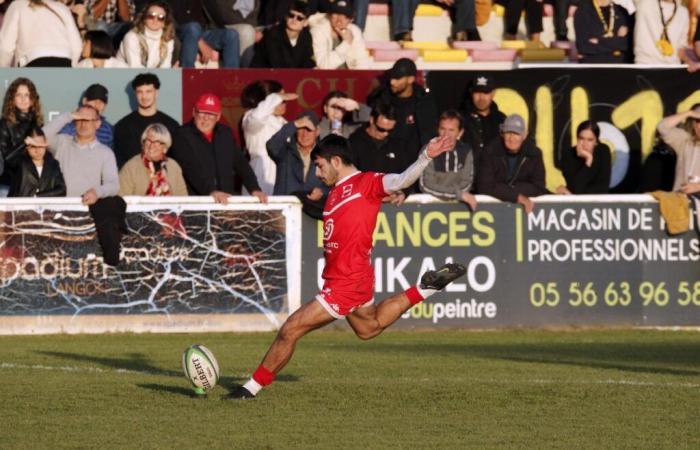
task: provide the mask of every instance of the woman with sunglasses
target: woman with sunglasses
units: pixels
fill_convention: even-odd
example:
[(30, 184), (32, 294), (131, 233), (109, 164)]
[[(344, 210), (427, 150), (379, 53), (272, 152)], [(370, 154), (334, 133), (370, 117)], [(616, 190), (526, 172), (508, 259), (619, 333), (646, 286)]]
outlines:
[(125, 35), (118, 52), (117, 57), (133, 68), (168, 68), (172, 67), (175, 31), (174, 21), (168, 4), (162, 1), (152, 1), (146, 5), (135, 21), (134, 28)]
[(316, 64), (313, 58), (313, 46), (308, 24), (308, 6), (306, 2), (296, 0), (291, 2), (288, 12), (284, 20), (274, 27), (265, 30), (263, 37), (257, 46), (251, 67), (268, 68), (314, 68)]

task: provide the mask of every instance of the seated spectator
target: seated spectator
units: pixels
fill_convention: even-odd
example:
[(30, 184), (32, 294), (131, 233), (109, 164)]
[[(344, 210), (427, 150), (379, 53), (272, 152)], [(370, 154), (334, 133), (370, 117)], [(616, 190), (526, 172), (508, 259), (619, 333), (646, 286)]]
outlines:
[(390, 104), (384, 103), (379, 103), (372, 110), (368, 124), (355, 130), (348, 139), (354, 155), (356, 168), (364, 172), (369, 171), (385, 173), (402, 173), (415, 159), (411, 153), (406, 151), (404, 143), (394, 132), (396, 125), (396, 115), (394, 107)]
[(274, 26), (265, 30), (262, 39), (258, 44), (252, 63), (252, 67), (267, 68), (312, 68), (316, 66), (313, 53), (312, 39), (308, 24), (307, 4), (301, 0), (296, 0), (291, 3), (285, 20)]
[(254, 45), (256, 41), (256, 28), (258, 25), (258, 17), (261, 5), (259, 0), (203, 0), (204, 7), (216, 27), (233, 29), (237, 32), (239, 37), (240, 57), (240, 67), (249, 67), (254, 56)]
[(114, 50), (112, 44), (112, 40), (106, 32), (98, 30), (85, 32), (82, 54), (82, 60), (78, 63), (77, 67), (84, 68), (125, 68), (130, 67), (126, 63), (114, 57)]
[(357, 101), (348, 97), (344, 92), (338, 91), (331, 91), (325, 97), (323, 103), (323, 109), (324, 115), (319, 124), (321, 139), (332, 133), (348, 138), (353, 132), (370, 118), (371, 109), (364, 104), (360, 105)]
[(577, 144), (568, 151), (564, 151), (561, 158), (560, 167), (566, 181), (566, 186), (557, 187), (557, 194), (604, 194), (609, 192), (611, 173), (611, 159), (609, 147), (599, 142), (600, 130), (596, 122), (587, 119), (577, 127)]
[[(676, 154), (677, 158), (673, 187), (673, 191), (678, 191), (688, 194), (700, 192), (700, 160), (697, 156), (700, 152), (700, 104), (695, 104), (689, 111), (678, 113), (665, 118), (658, 124), (657, 129), (661, 137)], [(681, 123), (685, 123), (685, 129), (677, 128)]]
[(508, 0), (505, 5), (504, 26), (504, 39), (511, 40), (516, 39), (519, 24), (522, 13), (525, 11), (525, 17), (529, 39), (534, 42), (540, 42), (540, 34), (543, 30), (543, 23), (542, 19), (543, 13), (543, 0)]
[(166, 153), (173, 143), (169, 130), (164, 124), (154, 123), (147, 126), (142, 135), (142, 152), (129, 160), (119, 171), (120, 196), (134, 195), (143, 196), (187, 196), (187, 190), (181, 169), (177, 162), (166, 157)]
[(114, 39), (114, 46), (118, 46), (123, 37), (131, 27), (131, 22), (134, 20), (136, 9), (134, 0), (86, 0), (87, 12), (89, 19), (93, 24), (93, 29), (101, 30), (107, 32), (110, 37)]
[(154, 73), (143, 73), (138, 75), (130, 82), (136, 98), (137, 109), (119, 120), (114, 127), (114, 147), (117, 163), (120, 168), (131, 158), (141, 153), (143, 140), (142, 134), (150, 124), (158, 123), (165, 125), (171, 136), (174, 136), (179, 126), (178, 122), (173, 118), (157, 109), (157, 100), (159, 95), (160, 81)]
[(170, 155), (180, 164), (190, 195), (210, 195), (218, 203), (227, 204), (229, 196), (235, 194), (235, 177), (239, 175), (245, 188), (262, 203), (267, 203), (267, 196), (260, 188), (254, 173), (240, 148), (236, 145), (231, 127), (219, 122), (222, 111), (220, 98), (213, 94), (203, 94), (198, 98), (193, 109), (193, 119), (179, 128)]
[[(476, 13), (474, 0), (434, 0), (431, 2), (449, 10), (452, 21), (451, 36), (452, 41), (481, 40), (476, 23)], [(413, 41), (412, 32), (415, 13), (420, 0), (405, 0), (391, 2), (391, 17), (394, 40), (399, 41)]]
[(311, 31), (315, 59), (318, 68), (325, 69), (360, 69), (368, 67), (369, 59), (361, 31), (356, 25), (352, 24), (353, 10), (351, 0), (338, 0), (328, 5), (328, 13), (312, 24)]
[(148, 3), (137, 18), (132, 29), (125, 35), (118, 52), (117, 58), (123, 61), (133, 68), (168, 68), (172, 66), (174, 46), (175, 26), (168, 4), (162, 1), (158, 0)]
[(286, 124), (266, 143), (269, 156), (275, 162), (277, 170), (273, 195), (297, 195), (319, 202), (329, 189), (316, 177), (315, 167), (310, 155), (319, 140), (319, 118), (313, 111), (307, 111), (300, 114), (295, 121)]
[(9, 172), (3, 173), (4, 162), (20, 154), (23, 150), (25, 139), (33, 129), (43, 125), (43, 114), (41, 102), (36, 88), (33, 82), (27, 78), (20, 77), (15, 79), (8, 87), (5, 93), (0, 121), (0, 197), (6, 197), (11, 183)]
[(466, 133), (462, 134), (462, 140), (469, 142), (474, 153), (474, 167), (479, 167), (479, 158), (483, 153), (486, 146), (493, 140), (499, 137), (501, 125), (505, 119), (505, 115), (499, 109), (494, 100), (496, 86), (492, 74), (478, 74), (472, 81), (468, 95), (464, 99), (461, 109), (465, 122)]
[(589, 0), (581, 3), (576, 10), (574, 17), (574, 27), (576, 31), (576, 44), (580, 63), (624, 63), (629, 60), (629, 38), (631, 22), (626, 10), (610, 0)]
[[(115, 157), (111, 149), (99, 142), (96, 135), (101, 120), (98, 111), (92, 106), (84, 104), (75, 112), (59, 114), (44, 129), (50, 150), (58, 161), (64, 176), (67, 197), (81, 197), (82, 203), (88, 206), (95, 223), (99, 243), (103, 251), (104, 262), (109, 265), (117, 265), (119, 261), (119, 249), (122, 233), (126, 232), (125, 217), (126, 205), (122, 198), (116, 196), (119, 190), (119, 181)], [(75, 138), (58, 132), (71, 120), (75, 123), (76, 134)]]
[(503, 201), (521, 204), (527, 214), (533, 211), (534, 205), (530, 198), (548, 193), (545, 184), (545, 171), (541, 150), (528, 138), (524, 120), (519, 114), (512, 114), (506, 118), (501, 128), (501, 138), (493, 141), (488, 145), (477, 169), (477, 193), (489, 195)]
[(8, 197), (61, 197), (66, 195), (66, 187), (59, 164), (50, 153), (46, 152), (48, 145), (45, 135), (41, 128), (37, 127), (30, 131), (25, 141), (27, 149), (14, 160), (8, 161), (8, 167), (11, 172), (12, 183)]
[(275, 183), (276, 169), (274, 161), (269, 157), (266, 146), (267, 141), (286, 123), (284, 116), (286, 109), (286, 102), (297, 99), (297, 94), (285, 93), (280, 83), (274, 80), (262, 80), (250, 84), (244, 89), (241, 99), (243, 107), (247, 109), (242, 120), (242, 128), (247, 149), (250, 156), (250, 163), (262, 191), (269, 195), (273, 193)]
[(472, 210), (476, 210), (477, 206), (476, 197), (469, 192), (473, 186), (474, 176), (473, 153), (470, 145), (461, 140), (464, 133), (464, 122), (462, 116), (455, 110), (447, 110), (441, 114), (439, 122), (438, 133), (440, 137), (447, 136), (456, 141), (455, 147), (433, 159), (420, 176), (420, 187), (422, 192), (430, 194), (443, 200), (453, 200), (462, 201), (468, 205)]
[[(108, 104), (108, 92), (107, 88), (100, 84), (92, 84), (85, 90), (81, 99), (80, 105), (86, 105), (90, 106), (97, 111), (100, 116), (99, 126), (97, 130), (97, 140), (111, 149), (113, 146), (113, 127), (106, 119), (103, 114)], [(72, 136), (77, 136), (76, 126), (74, 121), (69, 121), (64, 128), (60, 130), (60, 133)]]
[(0, 67), (18, 66), (23, 67), (70, 67), (77, 64), (82, 50), (82, 43), (80, 35), (70, 10), (62, 3), (52, 0), (15, 0), (10, 5), (4, 17), (0, 31)]
[(167, 0), (175, 20), (177, 36), (181, 43), (179, 59), (181, 67), (189, 68), (194, 67), (198, 57), (200, 62), (205, 65), (212, 61), (218, 61), (220, 68), (238, 68), (240, 64), (240, 45), (238, 33), (234, 29), (209, 27), (206, 18), (202, 2), (197, 0)]
[(636, 20), (634, 34), (634, 44), (635, 64), (681, 64), (680, 56), (687, 44), (688, 37), (689, 17), (687, 8), (681, 4), (679, 0), (640, 0), (637, 4)]

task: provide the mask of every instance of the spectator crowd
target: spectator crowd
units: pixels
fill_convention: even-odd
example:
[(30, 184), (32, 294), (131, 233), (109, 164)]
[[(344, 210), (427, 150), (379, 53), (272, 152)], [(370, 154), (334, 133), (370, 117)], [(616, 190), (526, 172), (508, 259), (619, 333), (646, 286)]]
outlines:
[[(360, 69), (369, 67), (371, 61), (363, 36), (370, 0), (20, 0), (0, 0), (0, 67), (164, 68), (179, 67)], [(700, 37), (694, 26), (696, 19), (695, 2), (684, 3), (680, 0), (552, 0), (555, 40), (566, 41), (574, 35), (577, 61), (584, 63), (687, 64), (691, 72), (699, 68)], [(478, 27), (492, 19), (492, 0), (423, 0), (446, 9), (452, 20), (449, 43), (482, 40)], [(494, 0), (504, 6), (502, 40), (516, 40), (523, 12), (528, 39), (541, 46), (544, 0)], [(420, 0), (390, 1), (390, 33), (395, 41), (412, 41), (414, 20)], [(573, 33), (569, 33), (567, 18), (573, 14)]]

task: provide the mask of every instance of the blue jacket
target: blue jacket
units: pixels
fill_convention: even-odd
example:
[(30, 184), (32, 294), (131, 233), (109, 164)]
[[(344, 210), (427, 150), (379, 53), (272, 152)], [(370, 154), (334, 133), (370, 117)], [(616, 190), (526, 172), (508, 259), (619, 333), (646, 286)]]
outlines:
[(276, 178), (273, 191), (273, 195), (290, 195), (296, 192), (302, 191), (308, 193), (316, 187), (321, 188), (327, 194), (328, 188), (316, 177), (315, 168), (312, 161), (306, 181), (304, 181), (303, 171), (304, 167), (303, 162), (297, 148), (296, 140), (295, 136), (296, 132), (296, 128), (293, 122), (289, 122), (282, 127), (278, 132), (269, 139), (266, 146), (269, 157), (276, 163)]

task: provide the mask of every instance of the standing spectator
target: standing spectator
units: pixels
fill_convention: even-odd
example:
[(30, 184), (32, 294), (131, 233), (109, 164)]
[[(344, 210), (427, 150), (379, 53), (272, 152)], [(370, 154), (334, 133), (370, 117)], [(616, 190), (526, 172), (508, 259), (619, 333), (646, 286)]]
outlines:
[(30, 131), (26, 141), (26, 150), (14, 161), (9, 162), (9, 167), (12, 172), (12, 184), (8, 197), (61, 197), (66, 195), (66, 187), (59, 164), (46, 150), (48, 145), (44, 133), (41, 128), (37, 127)]
[(540, 34), (543, 30), (542, 12), (543, 10), (543, 0), (508, 0), (505, 6), (504, 29), (504, 39), (512, 40), (516, 38), (521, 15), (524, 10), (529, 39), (534, 42), (540, 42)]
[(574, 14), (574, 27), (576, 31), (576, 44), (580, 63), (624, 63), (629, 60), (629, 49), (630, 19), (625, 9), (609, 0), (589, 0), (581, 3)]
[[(104, 112), (108, 103), (108, 92), (107, 88), (100, 84), (92, 84), (85, 90), (81, 99), (80, 105), (86, 105), (90, 106), (96, 110), (100, 116), (99, 127), (97, 130), (97, 139), (103, 144), (110, 148), (113, 148), (113, 126), (108, 122), (104, 116)], [(75, 136), (77, 135), (76, 125), (76, 121), (69, 121), (61, 131), (60, 129), (60, 133)]]
[[(567, 20), (569, 16), (569, 10), (573, 0), (554, 0), (552, 4), (553, 5), (554, 13), (553, 22), (556, 41), (568, 41), (568, 29)], [(578, 1), (574, 0), (577, 7), (581, 6)], [(579, 29), (574, 26), (575, 31)], [(585, 3), (587, 0), (584, 0)], [(589, 0), (594, 1), (596, 0)]]
[(136, 155), (127, 162), (121, 169), (119, 173), (120, 190), (118, 195), (161, 196), (173, 195), (178, 196), (187, 196), (187, 189), (180, 166), (174, 160), (167, 158), (166, 154), (172, 143), (171, 134), (165, 125), (158, 123), (154, 123), (147, 126), (141, 136), (142, 148), (141, 154)]
[(324, 115), (319, 125), (321, 139), (332, 133), (340, 135), (347, 138), (364, 122), (369, 121), (371, 109), (365, 105), (360, 105), (356, 100), (349, 98), (343, 91), (331, 91), (325, 97), (323, 103), (323, 109)]
[(477, 168), (477, 193), (492, 196), (502, 201), (521, 204), (527, 214), (533, 211), (534, 205), (530, 198), (548, 193), (545, 184), (545, 171), (541, 150), (528, 138), (524, 120), (519, 114), (512, 114), (505, 119), (501, 129), (501, 139), (494, 140), (490, 143)]
[(256, 41), (256, 28), (258, 25), (258, 16), (260, 12), (260, 0), (204, 0), (204, 6), (209, 16), (217, 27), (233, 29), (238, 33), (241, 59), (240, 64), (241, 67), (249, 67), (254, 56), (254, 45)]
[(149, 3), (138, 16), (132, 29), (125, 35), (120, 47), (117, 57), (133, 68), (168, 68), (172, 66), (173, 58), (175, 31), (175, 24), (168, 4), (163, 1), (157, 0)]
[(395, 41), (413, 41), (412, 32), (415, 13), (420, 0), (407, 0), (403, 1), (395, 1), (391, 2), (391, 12), (392, 32)]
[(319, 118), (313, 111), (307, 111), (300, 114), (295, 121), (285, 124), (267, 143), (267, 148), (269, 155), (275, 163), (277, 170), (274, 189), (274, 195), (300, 195), (315, 201), (319, 201), (328, 190), (317, 177), (315, 167), (311, 158), (311, 152), (317, 144), (319, 136)]
[(78, 63), (77, 67), (84, 68), (129, 68), (128, 64), (114, 57), (114, 50), (112, 44), (112, 40), (105, 31), (97, 30), (85, 32), (82, 54), (82, 60)]
[(473, 153), (470, 145), (461, 140), (464, 130), (464, 124), (462, 116), (455, 110), (446, 110), (440, 117), (438, 132), (439, 137), (447, 136), (456, 142), (454, 148), (438, 156), (430, 162), (420, 177), (420, 187), (422, 192), (428, 193), (444, 200), (453, 200), (462, 201), (467, 204), (472, 210), (476, 210), (477, 205), (476, 197), (469, 192), (473, 187), (474, 176)]
[(286, 123), (284, 116), (286, 109), (285, 102), (297, 99), (297, 94), (285, 93), (280, 83), (274, 80), (261, 80), (246, 86), (242, 94), (242, 105), (247, 109), (242, 120), (242, 125), (245, 142), (250, 158), (250, 163), (262, 191), (269, 195), (274, 191), (276, 169), (275, 164), (268, 154), (266, 146), (267, 141)]
[[(58, 161), (64, 176), (68, 197), (81, 197), (82, 203), (88, 206), (96, 226), (98, 240), (103, 251), (104, 263), (111, 265), (117, 265), (119, 261), (119, 248), (122, 232), (126, 231), (125, 220), (126, 205), (122, 198), (116, 196), (119, 190), (119, 181), (115, 158), (111, 149), (99, 142), (96, 135), (101, 120), (98, 111), (92, 106), (84, 103), (76, 112), (60, 114), (44, 127), (50, 150)], [(71, 120), (75, 123), (76, 137), (58, 133)]]
[(415, 160), (420, 149), (435, 135), (438, 121), (438, 113), (437, 106), (432, 96), (423, 87), (416, 83), (417, 68), (414, 62), (406, 58), (400, 58), (386, 74), (390, 82), (383, 84), (369, 94), (367, 104), (373, 109), (377, 103), (387, 103), (395, 106), (396, 124), (394, 135), (406, 144), (405, 150), (408, 160)]
[(143, 73), (136, 76), (131, 83), (137, 102), (137, 109), (119, 120), (114, 127), (114, 149), (118, 166), (121, 168), (127, 161), (141, 152), (143, 141), (143, 133), (149, 125), (156, 123), (163, 124), (168, 129), (170, 136), (175, 136), (179, 123), (173, 118), (157, 109), (157, 100), (159, 95), (160, 83), (159, 79), (154, 73)]
[(265, 30), (262, 39), (257, 46), (251, 67), (268, 68), (312, 68), (316, 66), (314, 59), (312, 39), (308, 24), (308, 8), (306, 2), (296, 0), (291, 3), (285, 20), (274, 26)]
[(176, 33), (181, 45), (179, 60), (182, 67), (194, 67), (199, 53), (200, 62), (205, 65), (212, 61), (218, 61), (221, 68), (238, 68), (240, 64), (240, 46), (238, 33), (234, 29), (220, 28), (208, 28), (203, 8), (202, 2), (198, 0), (167, 0), (176, 22)]
[(0, 120), (0, 176), (0, 197), (6, 197), (11, 181), (9, 173), (3, 173), (4, 161), (21, 153), (24, 142), (30, 131), (35, 128), (43, 125), (43, 112), (38, 92), (33, 82), (27, 78), (20, 77), (14, 80), (8, 87), (5, 93)]
[(577, 127), (577, 144), (569, 151), (565, 151), (561, 157), (560, 167), (566, 181), (566, 186), (558, 187), (556, 193), (561, 194), (608, 194), (611, 175), (611, 161), (610, 152), (607, 146), (599, 142), (600, 130), (596, 122), (587, 119)]
[(354, 156), (356, 168), (364, 172), (399, 173), (408, 167), (413, 161), (406, 152), (402, 151), (403, 143), (395, 135), (396, 120), (395, 109), (391, 104), (379, 103), (372, 110), (368, 124), (354, 131), (348, 139)]
[(78, 63), (82, 48), (82, 43), (80, 35), (70, 10), (62, 3), (52, 0), (15, 0), (10, 5), (4, 17), (0, 31), (0, 67), (18, 66), (23, 67), (70, 67)]
[(235, 195), (235, 177), (239, 174), (245, 188), (262, 202), (267, 202), (267, 196), (260, 188), (254, 173), (244, 155), (235, 142), (231, 128), (219, 122), (221, 115), (221, 100), (214, 94), (203, 94), (198, 98), (193, 110), (193, 119), (179, 128), (171, 153), (173, 159), (177, 161), (182, 169), (189, 193), (193, 195), (211, 195), (217, 203), (227, 204), (229, 195)]
[[(678, 191), (688, 194), (700, 192), (700, 104), (696, 104), (688, 111), (675, 114), (665, 118), (658, 124), (657, 129), (662, 139), (673, 149), (677, 157), (673, 187), (673, 191)], [(686, 129), (676, 127), (685, 121)]]
[(479, 159), (488, 144), (500, 135), (500, 128), (506, 116), (499, 110), (498, 105), (494, 102), (495, 90), (495, 83), (492, 75), (484, 74), (478, 74), (472, 81), (469, 94), (464, 100), (462, 108), (466, 124), (465, 128), (466, 132), (462, 136), (462, 140), (469, 142), (474, 153), (474, 166), (479, 167)]
[(351, 0), (339, 0), (329, 5), (327, 14), (312, 25), (311, 30), (315, 60), (318, 68), (325, 69), (357, 69), (368, 68), (369, 58), (362, 35), (362, 31), (352, 23), (353, 12)]
[(688, 38), (689, 17), (688, 10), (677, 0), (640, 0), (637, 4), (636, 20), (634, 34), (634, 44), (635, 64), (680, 64), (680, 54), (686, 46)]
[(129, 29), (134, 18), (136, 9), (134, 0), (86, 0), (87, 14), (92, 20), (94, 29), (102, 30), (108, 33), (110, 37), (114, 38), (115, 46), (118, 45), (120, 40)]

